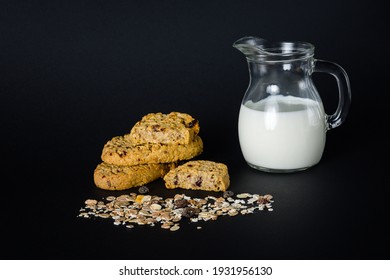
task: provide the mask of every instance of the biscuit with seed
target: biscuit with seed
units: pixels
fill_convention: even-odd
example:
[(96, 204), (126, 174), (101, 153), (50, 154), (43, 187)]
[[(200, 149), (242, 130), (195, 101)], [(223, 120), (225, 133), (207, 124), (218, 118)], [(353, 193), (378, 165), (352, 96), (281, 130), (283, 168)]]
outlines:
[(122, 166), (110, 164), (102, 162), (95, 168), (94, 173), (94, 182), (97, 187), (102, 189), (109, 190), (123, 190), (144, 185), (160, 178), (164, 176), (174, 165), (170, 164), (147, 164), (132, 166)]
[(195, 161), (190, 161), (171, 170), (163, 177), (166, 188), (171, 189), (179, 188), (195, 190), (216, 191), (226, 191), (230, 184), (230, 180), (227, 167), (225, 164), (204, 160), (197, 160)]
[(150, 113), (146, 115), (132, 127), (129, 136), (129, 138), (133, 145), (138, 145), (151, 143), (158, 144), (177, 144), (186, 145), (193, 141), (198, 134), (200, 129), (199, 122), (190, 115), (186, 113), (172, 112), (168, 114), (158, 113)]
[(196, 135), (195, 139), (188, 144), (184, 145), (178, 144), (174, 144), (168, 145), (159, 143), (153, 144), (133, 145), (129, 138), (128, 133), (127, 135), (114, 137), (105, 144), (102, 151), (101, 158), (104, 162), (117, 165), (133, 165), (157, 163), (164, 163), (177, 162), (183, 160), (187, 160), (199, 155), (203, 152), (203, 143), (201, 137)]

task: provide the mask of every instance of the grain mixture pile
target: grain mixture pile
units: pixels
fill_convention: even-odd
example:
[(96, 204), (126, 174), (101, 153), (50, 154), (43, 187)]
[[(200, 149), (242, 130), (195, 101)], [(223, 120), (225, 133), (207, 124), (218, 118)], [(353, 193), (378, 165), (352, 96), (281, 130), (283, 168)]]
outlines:
[[(264, 195), (245, 193), (241, 193), (236, 195), (231, 191), (225, 191), (221, 197), (209, 196), (202, 198), (195, 198), (182, 194), (177, 194), (171, 198), (164, 198), (153, 195), (148, 195), (144, 190), (140, 188), (140, 194), (134, 193), (125, 194), (117, 196), (109, 196), (100, 201), (93, 199), (86, 199), (84, 207), (80, 209), (78, 217), (89, 218), (97, 218), (112, 219), (115, 225), (120, 225), (132, 228), (137, 225), (143, 225), (154, 226), (159, 225), (163, 229), (175, 231), (180, 229), (180, 222), (184, 220), (188, 222), (195, 223), (201, 221), (215, 221), (221, 216), (231, 216), (251, 214), (257, 211), (273, 211), (272, 205), (273, 201), (273, 197), (268, 194)], [(201, 229), (201, 225), (196, 228)]]

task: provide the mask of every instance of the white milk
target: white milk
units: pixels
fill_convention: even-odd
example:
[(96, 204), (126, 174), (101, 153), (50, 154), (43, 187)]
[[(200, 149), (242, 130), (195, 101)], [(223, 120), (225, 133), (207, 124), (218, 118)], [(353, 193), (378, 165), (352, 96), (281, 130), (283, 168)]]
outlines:
[(302, 169), (315, 165), (320, 160), (325, 146), (326, 128), (325, 115), (322, 104), (310, 99), (277, 95), (268, 97), (256, 103), (249, 101), (241, 105), (239, 117), (239, 138), (242, 152), (245, 159), (248, 163), (254, 167), (262, 169), (272, 169), (275, 171), (284, 171)]

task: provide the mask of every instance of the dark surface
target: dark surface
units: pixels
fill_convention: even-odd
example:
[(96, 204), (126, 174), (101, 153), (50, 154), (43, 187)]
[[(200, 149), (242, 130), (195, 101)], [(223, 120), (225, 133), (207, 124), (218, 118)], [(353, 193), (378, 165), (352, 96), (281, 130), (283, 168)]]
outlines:
[[(389, 259), (388, 201), (389, 178), (388, 174), (389, 138), (386, 134), (388, 129), (388, 58), (386, 44), (388, 18), (384, 3), (374, 1), (364, 4), (353, 1), (291, 1), (284, 3), (268, 1), (203, 1), (183, 4), (178, 1), (81, 1), (58, 3), (38, 1), (2, 1), (0, 8), (0, 63), (2, 186), (2, 218), (1, 227), (3, 243), (9, 245), (1, 250), (0, 259), (385, 259)], [(203, 230), (196, 230), (197, 224), (183, 223), (180, 231), (171, 232), (155, 227), (137, 227), (132, 230), (112, 225), (111, 221), (76, 218), (86, 198), (99, 198), (112, 194), (95, 188), (92, 176), (103, 146), (113, 136), (125, 134), (147, 112), (185, 111), (199, 119), (205, 148), (200, 158), (223, 162), (228, 165), (231, 179), (231, 190), (235, 192), (269, 193), (274, 196), (274, 211), (222, 219), (202, 224)], [(320, 164), (303, 172), (291, 174), (268, 174), (248, 168), (242, 157), (237, 137), (237, 121), (239, 106), (248, 83), (247, 67), (244, 56), (231, 46), (234, 41), (246, 35), (255, 35), (271, 40), (297, 40), (311, 42), (316, 46), (316, 57), (336, 62), (344, 67), (350, 78), (352, 90), (352, 104), (346, 122), (340, 127), (328, 132), (326, 148)], [(314, 79), (328, 113), (334, 111), (337, 98), (336, 81), (330, 76), (315, 74)], [(170, 197), (176, 192), (164, 190), (162, 179), (150, 184), (151, 193)], [(206, 195), (202, 193), (187, 192), (191, 195)]]

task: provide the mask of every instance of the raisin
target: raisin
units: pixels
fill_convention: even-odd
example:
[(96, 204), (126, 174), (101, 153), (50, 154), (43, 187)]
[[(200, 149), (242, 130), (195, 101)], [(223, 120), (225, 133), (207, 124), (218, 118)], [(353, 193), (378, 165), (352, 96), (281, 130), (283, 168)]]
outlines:
[(185, 208), (184, 209), (182, 215), (183, 217), (190, 218), (196, 216), (200, 213), (200, 209), (192, 207), (187, 207)]
[(174, 178), (174, 182), (173, 180), (174, 185), (178, 185), (178, 176), (176, 175)]
[(196, 180), (195, 184), (197, 187), (201, 187), (202, 183), (202, 177), (198, 177), (197, 182)]
[(175, 201), (174, 204), (176, 208), (183, 208), (187, 206), (188, 205), (188, 201), (185, 199), (179, 199)]
[(149, 188), (146, 186), (142, 186), (138, 189), (139, 193), (144, 194), (148, 193), (149, 192)]

